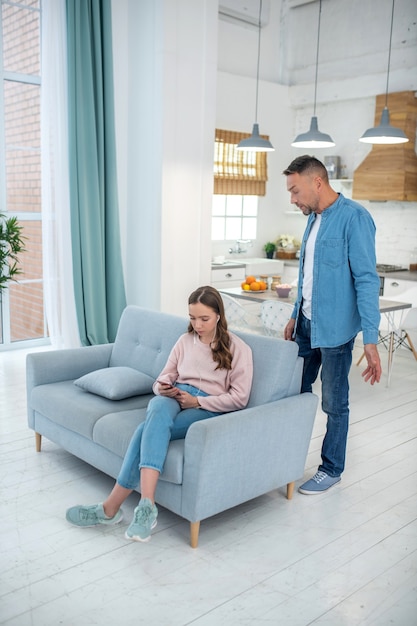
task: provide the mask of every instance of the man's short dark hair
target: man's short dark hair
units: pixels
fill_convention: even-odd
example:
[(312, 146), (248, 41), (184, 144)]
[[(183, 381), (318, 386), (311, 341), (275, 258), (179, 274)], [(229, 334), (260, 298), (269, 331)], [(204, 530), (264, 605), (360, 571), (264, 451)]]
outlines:
[(313, 156), (307, 155), (303, 155), (294, 159), (290, 164), (282, 173), (287, 176), (296, 173), (300, 174), (305, 173), (310, 174), (317, 173), (323, 180), (328, 181), (328, 176), (327, 171), (323, 163)]

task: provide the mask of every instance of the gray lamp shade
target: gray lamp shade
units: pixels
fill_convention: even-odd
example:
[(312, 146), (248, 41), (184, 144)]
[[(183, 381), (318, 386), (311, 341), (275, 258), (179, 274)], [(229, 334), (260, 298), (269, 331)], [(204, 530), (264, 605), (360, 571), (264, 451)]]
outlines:
[(396, 127), (390, 126), (390, 119), (388, 107), (384, 107), (381, 118), (381, 123), (377, 126), (369, 129), (360, 137), (359, 141), (372, 144), (395, 144), (409, 142), (408, 138), (402, 130)]
[(264, 152), (274, 151), (274, 148), (271, 143), (267, 140), (262, 138), (259, 134), (259, 125), (256, 123), (254, 123), (252, 132), (251, 136), (240, 141), (236, 148), (237, 150), (241, 151)]
[(336, 146), (330, 135), (323, 133), (318, 130), (317, 116), (312, 116), (310, 128), (308, 132), (299, 134), (291, 144), (292, 147), (303, 148), (326, 148)]

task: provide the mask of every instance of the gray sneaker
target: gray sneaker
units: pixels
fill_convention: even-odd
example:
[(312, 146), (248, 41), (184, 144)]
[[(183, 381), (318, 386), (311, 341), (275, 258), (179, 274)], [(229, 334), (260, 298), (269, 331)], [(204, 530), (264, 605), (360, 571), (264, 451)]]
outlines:
[(341, 477), (332, 477), (319, 469), (313, 477), (299, 487), (298, 491), (303, 494), (312, 495), (317, 495), (327, 490), (336, 484), (341, 481)]
[(121, 522), (123, 518), (123, 514), (122, 509), (118, 511), (115, 516), (110, 518), (105, 515), (102, 503), (87, 506), (79, 505), (69, 508), (66, 512), (66, 519), (72, 524), (81, 527), (90, 527), (98, 525), (113, 525)]
[(157, 524), (158, 509), (149, 499), (145, 498), (140, 500), (139, 504), (135, 509), (133, 519), (125, 534), (126, 539), (142, 542), (146, 542), (150, 540), (151, 536), (151, 531)]

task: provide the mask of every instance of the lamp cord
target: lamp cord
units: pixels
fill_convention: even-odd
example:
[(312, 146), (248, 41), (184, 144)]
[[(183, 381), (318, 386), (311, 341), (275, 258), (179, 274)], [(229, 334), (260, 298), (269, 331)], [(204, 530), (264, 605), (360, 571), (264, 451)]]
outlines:
[(260, 51), (261, 29), (261, 24), (262, 4), (262, 0), (260, 0), (259, 10), (258, 31), (258, 50), (257, 63), (256, 86), (256, 91), (255, 114), (255, 123), (259, 122), (258, 121), (258, 97), (259, 77), (260, 55)]
[(322, 4), (322, 0), (319, 0), (319, 6), (318, 29), (317, 40), (316, 63), (315, 81), (314, 100), (314, 105), (313, 114), (315, 117), (316, 113), (316, 102), (317, 88), (318, 70), (319, 48), (320, 34), (321, 14)]
[(385, 106), (387, 109), (388, 93), (389, 76), (390, 68), (391, 49), (392, 41), (393, 24), (394, 10), (394, 6), (395, 0), (393, 0), (392, 3), (391, 25), (390, 30), (389, 50), (388, 59), (387, 75), (386, 90), (385, 102)]

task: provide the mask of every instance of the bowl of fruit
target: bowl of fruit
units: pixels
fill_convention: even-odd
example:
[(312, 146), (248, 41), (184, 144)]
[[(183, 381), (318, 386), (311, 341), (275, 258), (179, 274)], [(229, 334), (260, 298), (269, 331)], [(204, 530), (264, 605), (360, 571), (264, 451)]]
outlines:
[(280, 284), (276, 286), (276, 291), (279, 298), (287, 298), (292, 288), (292, 286), (288, 284)]
[(251, 291), (262, 292), (266, 291), (267, 287), (267, 283), (261, 280), (257, 280), (255, 276), (247, 276), (245, 280), (241, 285), (242, 290), (250, 292)]

